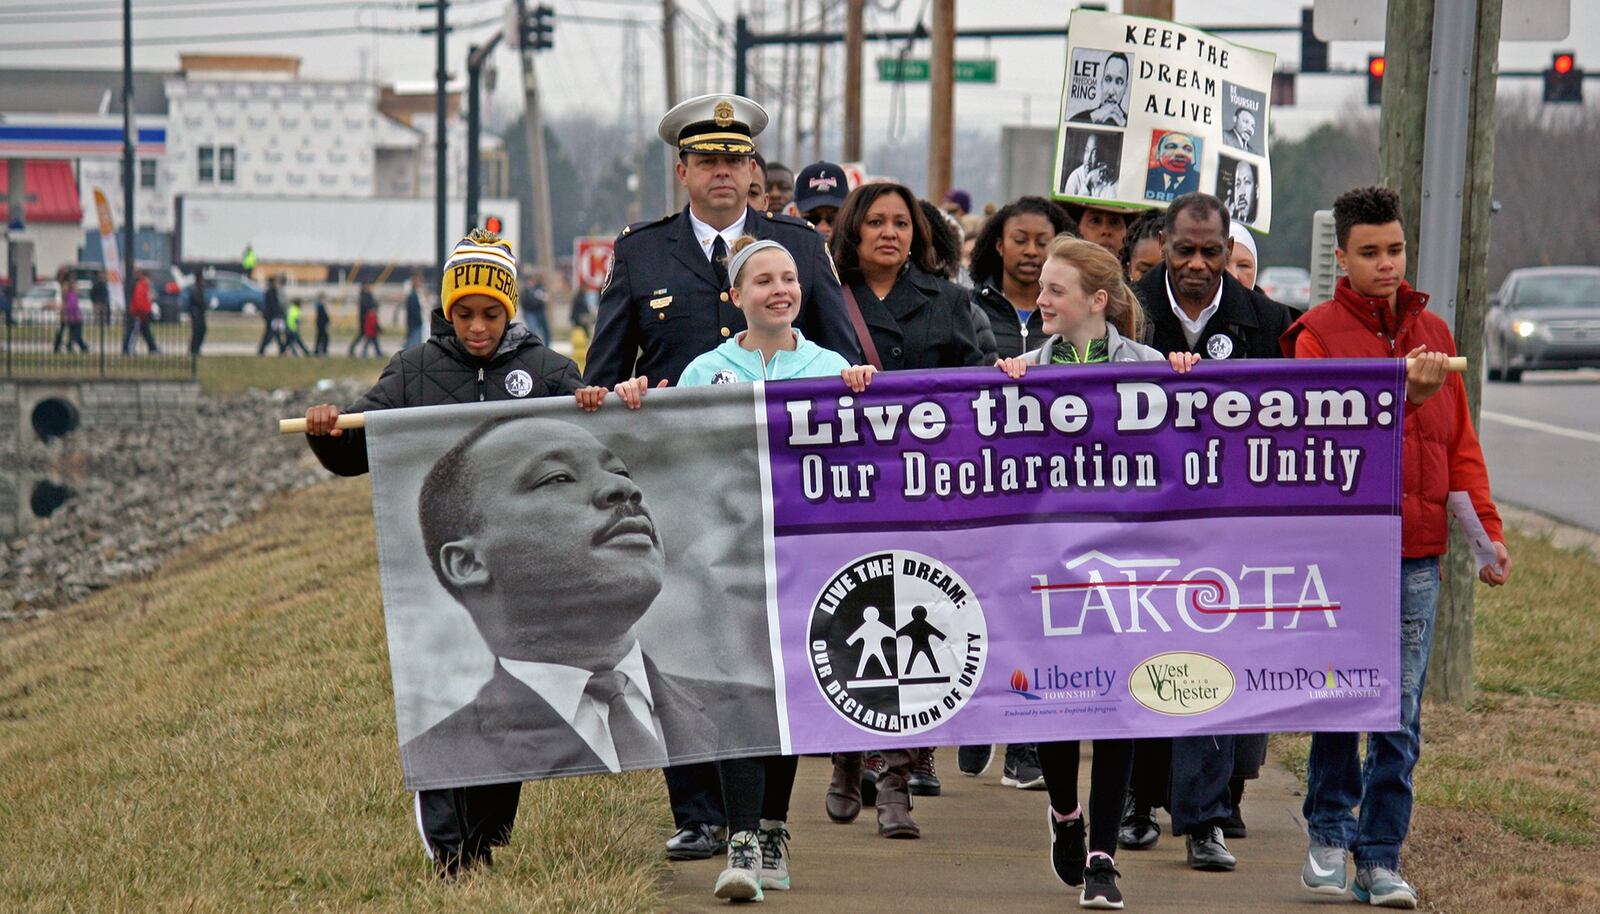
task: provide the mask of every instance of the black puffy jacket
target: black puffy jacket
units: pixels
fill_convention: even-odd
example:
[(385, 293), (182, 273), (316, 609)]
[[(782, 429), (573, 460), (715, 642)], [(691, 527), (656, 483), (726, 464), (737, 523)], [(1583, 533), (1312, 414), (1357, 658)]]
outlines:
[[(583, 385), (576, 363), (545, 346), (523, 323), (510, 324), (495, 355), (484, 360), (468, 353), (438, 308), (432, 314), (432, 336), (421, 344), (395, 353), (375, 385), (347, 408), (346, 413), (388, 409), (571, 394)], [(319, 461), (330, 471), (341, 476), (358, 476), (368, 471), (364, 431), (355, 429), (338, 436), (306, 436)], [(518, 377), (508, 390), (508, 379), (518, 371), (527, 377)]]

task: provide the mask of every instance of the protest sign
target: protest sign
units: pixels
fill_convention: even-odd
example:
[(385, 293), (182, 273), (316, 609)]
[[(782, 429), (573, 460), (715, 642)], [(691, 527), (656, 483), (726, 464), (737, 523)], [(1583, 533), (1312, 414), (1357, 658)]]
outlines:
[(1188, 376), (1146, 365), (1034, 370), (1017, 382), (992, 369), (882, 374), (859, 396), (835, 379), (653, 391), (639, 412), (611, 406), (587, 415), (564, 399), (374, 412), (366, 420), (387, 628), (406, 783), (412, 789), (592, 773), (748, 755), (1000, 742), (1301, 730), (1390, 730), (1399, 726), (1399, 472), (1403, 361), (1267, 363), (1204, 363)]
[(1052, 193), (1057, 199), (1113, 207), (1164, 207), (1180, 195), (1201, 190), (1222, 197), (1234, 219), (1263, 232), (1270, 228), (1271, 200), (1267, 137), (1274, 54), (1228, 42), (1204, 31), (1160, 20), (1079, 9), (1071, 13)]

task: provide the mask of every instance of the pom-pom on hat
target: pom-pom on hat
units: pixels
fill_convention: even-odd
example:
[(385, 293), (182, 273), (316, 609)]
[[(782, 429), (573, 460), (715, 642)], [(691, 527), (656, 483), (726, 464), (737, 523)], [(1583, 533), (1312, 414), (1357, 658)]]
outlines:
[(509, 242), (496, 234), (482, 229), (475, 229), (458, 242), (445, 264), (441, 284), (441, 307), (448, 321), (453, 303), (465, 295), (482, 294), (500, 301), (506, 307), (508, 319), (516, 317), (518, 302), (517, 261)]

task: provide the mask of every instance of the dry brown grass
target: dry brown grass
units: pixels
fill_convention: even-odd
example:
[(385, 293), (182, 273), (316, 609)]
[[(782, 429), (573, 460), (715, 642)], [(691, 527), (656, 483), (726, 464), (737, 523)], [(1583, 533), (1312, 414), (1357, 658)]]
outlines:
[[(1423, 713), (1424, 746), (1414, 779), (1417, 792), (1412, 831), (1404, 853), (1405, 871), (1422, 893), (1426, 907), (1456, 914), (1600, 911), (1600, 721), (1600, 567), (1593, 556), (1511, 533), (1507, 541), (1517, 562), (1512, 583), (1497, 590), (1478, 585), (1475, 645), (1478, 697), (1468, 709), (1428, 702)], [(1287, 733), (1274, 738), (1275, 755), (1303, 776), (1308, 740)]]
[(436, 883), (424, 862), (399, 767), (366, 483), (338, 481), (281, 498), (259, 517), (209, 539), (166, 564), (155, 576), (109, 589), (50, 618), (0, 631), (0, 911), (215, 911), (270, 910), (389, 911), (618, 911), (660, 907), (660, 843), (669, 821), (657, 775), (575, 779), (527, 785), (515, 837), (490, 872), (453, 887)]

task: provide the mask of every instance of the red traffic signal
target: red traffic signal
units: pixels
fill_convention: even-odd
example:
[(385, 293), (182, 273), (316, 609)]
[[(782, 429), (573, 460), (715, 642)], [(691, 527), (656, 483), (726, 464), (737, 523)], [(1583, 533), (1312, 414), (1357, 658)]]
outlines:
[(503, 220), (498, 216), (490, 215), (485, 217), (483, 228), (490, 233), (503, 234)]
[(1584, 75), (1583, 70), (1577, 67), (1574, 53), (1569, 51), (1558, 51), (1553, 54), (1550, 67), (1544, 71), (1544, 87), (1543, 100), (1547, 103), (1581, 103)]
[(1386, 62), (1383, 55), (1370, 55), (1367, 73), (1367, 105), (1380, 105), (1382, 100), (1382, 81), (1386, 68)]

